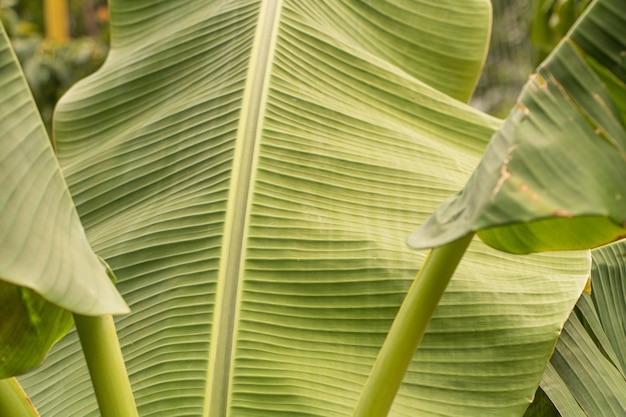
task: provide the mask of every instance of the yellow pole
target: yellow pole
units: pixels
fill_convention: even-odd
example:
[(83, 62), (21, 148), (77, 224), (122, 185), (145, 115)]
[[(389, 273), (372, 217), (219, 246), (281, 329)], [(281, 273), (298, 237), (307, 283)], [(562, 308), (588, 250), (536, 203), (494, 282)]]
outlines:
[(61, 43), (66, 43), (69, 39), (69, 13), (67, 0), (44, 0), (44, 8), (46, 32), (46, 37), (51, 40)]

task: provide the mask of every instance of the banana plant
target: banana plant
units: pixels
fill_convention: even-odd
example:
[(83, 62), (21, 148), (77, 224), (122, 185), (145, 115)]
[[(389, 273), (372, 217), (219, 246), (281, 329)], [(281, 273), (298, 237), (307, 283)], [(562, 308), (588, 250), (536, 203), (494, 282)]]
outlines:
[(475, 231), (490, 246), (514, 253), (528, 253), (538, 251), (588, 248), (610, 243), (626, 236), (626, 189), (620, 180), (626, 172), (626, 103), (624, 99), (626, 75), (626, 34), (618, 29), (626, 20), (626, 6), (623, 2), (607, 0), (594, 2), (568, 35), (530, 78), (514, 109), (491, 141), (485, 155), (462, 191), (451, 197), (409, 238), (409, 244), (415, 248), (438, 247)]
[[(480, 0), (371, 2), (353, 1), (157, 1), (111, 2), (112, 50), (102, 69), (70, 90), (55, 112), (54, 139), (59, 163), (91, 247), (116, 272), (118, 289), (133, 312), (115, 320), (140, 416), (351, 415), (402, 300), (427, 253), (408, 249), (404, 239), (443, 201), (466, 182), (501, 122), (465, 106), (475, 85), (485, 54), (490, 24), (489, 2)], [(531, 401), (563, 325), (588, 279), (591, 258), (586, 251), (515, 256), (503, 254), (474, 239), (434, 314), (393, 405), (390, 415), (521, 416)], [(41, 368), (18, 379), (43, 416), (97, 416), (99, 410), (74, 330), (56, 344)], [(57, 300), (40, 288), (41, 297), (59, 306), (81, 297)], [(3, 94), (0, 99), (8, 108), (10, 97)]]
[(587, 416), (609, 417), (622, 414), (626, 408), (626, 338), (624, 337), (626, 317), (625, 287), (626, 283), (626, 267), (625, 263), (626, 240), (592, 251), (593, 265), (591, 278), (593, 283), (591, 294), (583, 294), (567, 322), (543, 378), (536, 398), (524, 417), (543, 417), (562, 416), (566, 417)]
[(532, 6), (533, 10), (530, 31), (530, 40), (534, 47), (535, 56), (535, 60), (537, 64), (544, 60), (554, 48), (567, 33), (571, 27), (583, 13), (586, 7), (590, 4), (590, 0), (534, 0)]
[(0, 294), (3, 322), (0, 333), (0, 413), (9, 416), (33, 416), (36, 412), (15, 379), (6, 379), (37, 366), (52, 345), (68, 331), (74, 320), (87, 356), (93, 358), (90, 362), (94, 385), (101, 388), (116, 386), (116, 402), (101, 401), (101, 409), (133, 416), (134, 401), (110, 314), (128, 312), (128, 307), (109, 279), (115, 278), (107, 264), (92, 251), (33, 100), (7, 39), (4, 29), (0, 27), (0, 77), (4, 98), (0, 103), (0, 108), (7, 121), (0, 128), (0, 182), (3, 188), (2, 215), (0, 222)]
[[(486, 243), (498, 249), (514, 253), (591, 248), (618, 240), (626, 235), (626, 204), (622, 199), (626, 189), (618, 179), (626, 176), (626, 132), (624, 114), (626, 36), (619, 29), (626, 21), (626, 6), (623, 2), (599, 1), (594, 4), (566, 37), (530, 78), (514, 109), (494, 136), (481, 161), (463, 190), (446, 201), (408, 239), (413, 248), (434, 248), (409, 291), (376, 361), (354, 416), (386, 416), (402, 378), (393, 378), (407, 368), (409, 355), (418, 347), (427, 324), (458, 263), (475, 232)], [(412, 338), (407, 337), (407, 329), (414, 329)], [(379, 393), (375, 401), (373, 393)]]
[[(624, 101), (626, 75), (626, 35), (616, 29), (626, 23), (626, 6), (623, 2), (597, 1), (592, 4), (583, 17), (531, 77), (515, 108), (493, 138), (481, 162), (462, 191), (449, 199), (409, 238), (409, 244), (416, 248), (442, 246), (434, 250), (452, 254), (464, 250), (468, 238), (477, 232), (482, 240), (493, 247), (514, 253), (528, 253), (538, 251), (589, 248), (620, 240), (626, 235), (626, 206), (622, 200), (626, 189), (619, 180), (626, 172), (626, 108)], [(624, 375), (614, 368), (604, 366), (609, 372), (605, 376), (618, 384), (596, 385), (597, 399), (580, 401), (592, 415), (612, 415), (625, 410), (626, 402), (614, 387), (624, 385)], [(578, 320), (572, 315), (559, 346), (578, 341), (584, 346), (584, 331), (576, 333)], [(399, 315), (379, 356), (380, 361), (398, 351), (393, 345), (392, 330), (416, 319)], [(556, 350), (553, 360), (561, 359), (569, 368), (578, 359), (567, 347)], [(561, 381), (549, 366), (545, 374), (555, 384)], [(590, 315), (594, 312), (582, 297), (579, 308)], [(573, 405), (566, 415), (581, 415), (584, 411)], [(606, 391), (613, 402), (602, 401)], [(593, 403), (599, 400), (600, 406), (588, 407)], [(412, 296), (410, 291), (406, 303), (410, 304)], [(377, 365), (371, 375), (376, 376)]]

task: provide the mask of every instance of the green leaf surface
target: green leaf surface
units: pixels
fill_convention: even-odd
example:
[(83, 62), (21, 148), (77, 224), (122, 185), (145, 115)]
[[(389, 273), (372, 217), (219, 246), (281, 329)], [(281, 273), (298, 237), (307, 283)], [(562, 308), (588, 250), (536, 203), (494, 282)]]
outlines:
[[(529, 407), (525, 412), (524, 417), (562, 417), (557, 410), (548, 396), (544, 392), (540, 387), (535, 394), (533, 401)], [(587, 417), (583, 415), (578, 417)], [(545, 378), (545, 372), (544, 374), (544, 380)]]
[(0, 109), (4, 121), (0, 125), (0, 186), (3, 190), (0, 199), (0, 280), (32, 289), (49, 301), (66, 309), (87, 314), (121, 313), (128, 312), (128, 308), (111, 282), (106, 271), (91, 249), (62, 175), (49, 140), (9, 42), (4, 29), (0, 29)]
[[(472, 89), (484, 56), (489, 28), (489, 2), (464, 0), (372, 2), (344, 1), (146, 1), (111, 1), (113, 49), (102, 70), (75, 87), (60, 104), (55, 123), (59, 157), (91, 243), (117, 274), (119, 288), (134, 312), (116, 321), (140, 416), (349, 416), (395, 313), (426, 254), (410, 250), (404, 243), (407, 234), (468, 178), (499, 121), (479, 113), (448, 95), (464, 100)], [(591, 265), (588, 252), (511, 257), (475, 241), (448, 288), (406, 377), (391, 414), (395, 416), (521, 416), (533, 396), (561, 328), (584, 285)], [(42, 370), (20, 380), (44, 416), (98, 416), (98, 411), (73, 333), (57, 345)]]
[(0, 124), (0, 185), (2, 192), (0, 199), (0, 325), (0, 379), (23, 373), (39, 365), (52, 345), (70, 329), (72, 322), (70, 310), (90, 314), (127, 312), (128, 308), (110, 281), (106, 270), (91, 250), (48, 138), (5, 32), (0, 25), (0, 108), (3, 120)]
[(573, 314), (565, 326), (563, 334), (561, 335), (551, 362), (568, 389), (588, 416), (615, 416), (623, 414), (626, 409), (626, 380), (623, 375), (603, 354), (597, 347), (578, 319)]
[(547, 250), (589, 248), (615, 241), (626, 234), (626, 187), (621, 179), (626, 177), (626, 138), (624, 97), (626, 93), (626, 30), (626, 3), (621, 0), (599, 0), (591, 5), (579, 23), (529, 80), (515, 108), (493, 138), (481, 162), (462, 192), (447, 200), (409, 239), (409, 245), (418, 248), (436, 247), (474, 231), (489, 245), (508, 252), (523, 253)]
[(41, 363), (52, 345), (70, 330), (73, 323), (71, 313), (46, 301), (32, 290), (0, 281), (0, 332), (0, 378), (6, 378), (24, 373), (32, 369)]
[(541, 383), (542, 388), (563, 417), (578, 416), (615, 416), (624, 414), (626, 410), (626, 375), (624, 368), (626, 341), (624, 335), (626, 319), (626, 294), (624, 287), (626, 280), (626, 271), (624, 257), (626, 250), (626, 241), (622, 241), (592, 251), (593, 260), (592, 275), (592, 295), (584, 294), (579, 300), (575, 310), (566, 324)]
[(614, 357), (618, 362), (614, 361), (615, 365), (625, 374), (626, 368), (626, 274), (626, 241), (622, 241), (593, 251), (593, 261), (592, 268), (593, 284), (592, 299), (605, 334), (615, 353)]
[(589, 415), (584, 412), (574, 396), (569, 390), (565, 382), (554, 368), (554, 366), (550, 363), (546, 368), (540, 387), (546, 393), (556, 409), (558, 417), (588, 417)]

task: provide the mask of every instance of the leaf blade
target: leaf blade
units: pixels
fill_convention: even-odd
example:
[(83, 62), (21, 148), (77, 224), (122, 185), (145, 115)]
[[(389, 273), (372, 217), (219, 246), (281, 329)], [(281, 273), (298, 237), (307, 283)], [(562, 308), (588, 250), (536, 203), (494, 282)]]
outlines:
[[(392, 60), (384, 60), (363, 46), (363, 36), (335, 23), (348, 12), (338, 2), (287, 2), (283, 4), (257, 158), (253, 162), (253, 185), (242, 250), (243, 274), (236, 311), (218, 309), (221, 269), (230, 259), (221, 258), (223, 243), (231, 236), (225, 225), (233, 170), (239, 170), (236, 149), (259, 3), (199, 3), (177, 12), (165, 4), (154, 21), (179, 21), (140, 43), (134, 31), (114, 52), (100, 74), (78, 86), (66, 99), (56, 120), (61, 158), (91, 240), (119, 277), (119, 287), (133, 308), (133, 315), (119, 319), (117, 325), (141, 415), (202, 415), (208, 387), (220, 379), (209, 379), (213, 330), (219, 314), (235, 314), (233, 365), (228, 387), (230, 414), (348, 416), (397, 308), (425, 254), (406, 249), (403, 238), (416, 222), (465, 180), (499, 121), (481, 114), (414, 78)], [(559, 329), (588, 275), (589, 259), (585, 253), (544, 255), (516, 261), (478, 244), (443, 303), (428, 340), (429, 349), (415, 362), (393, 413), (412, 416), (417, 412), (450, 415), (514, 415), (530, 401)], [(98, 415), (87, 388), (81, 386), (87, 380), (69, 338), (58, 347), (40, 377), (24, 379), (43, 413)], [(49, 394), (50, 385), (59, 384), (65, 363), (71, 363), (72, 381), (63, 395), (74, 400), (63, 403)], [(467, 360), (456, 374), (445, 360), (451, 340)], [(517, 361), (508, 363), (479, 352), (495, 343), (499, 357), (516, 353)], [(540, 324), (529, 343), (522, 343), (532, 319)], [(485, 2), (472, 2), (480, 21), (484, 23)], [(503, 374), (520, 376), (517, 382), (502, 389)], [(475, 360), (485, 360), (494, 370), (484, 375)], [(484, 378), (478, 392), (460, 389)], [(467, 2), (451, 2), (467, 14)], [(494, 399), (505, 390), (506, 406)], [(499, 336), (497, 330), (504, 321), (508, 330)], [(530, 281), (541, 291), (526, 291)], [(522, 302), (517, 290), (530, 298)], [(493, 285), (496, 272), (503, 278)]]
[[(617, 57), (626, 47), (626, 39), (615, 23), (626, 21), (626, 10), (622, 2), (607, 0), (592, 4), (582, 19), (527, 83), (518, 103), (492, 141), (481, 163), (463, 191), (450, 199), (419, 229), (409, 239), (411, 246), (421, 248), (439, 245), (469, 231), (476, 231), (482, 239), (497, 248), (516, 253), (527, 253), (536, 251), (595, 247), (618, 240), (626, 233), (623, 196), (626, 192), (616, 178), (621, 178), (626, 168), (626, 133), (619, 96), (625, 91), (623, 82), (604, 84), (608, 74), (619, 80), (626, 64)], [(607, 32), (602, 19), (615, 12), (610, 18)], [(596, 65), (590, 65), (586, 57), (595, 57)], [(579, 198), (582, 191), (587, 198)]]
[[(0, 103), (8, 123), (3, 123), (0, 131), (2, 168), (0, 179), (3, 189), (3, 195), (0, 204), (3, 214), (0, 225), (0, 243), (3, 249), (0, 255), (0, 276), (5, 282), (30, 288), (38, 292), (50, 301), (69, 309), (87, 314), (96, 314), (104, 312), (119, 313), (128, 312), (127, 307), (111, 283), (104, 269), (92, 251), (86, 238), (43, 126), (3, 28), (0, 37), (0, 67), (4, 94)], [(87, 283), (82, 275), (92, 276)]]

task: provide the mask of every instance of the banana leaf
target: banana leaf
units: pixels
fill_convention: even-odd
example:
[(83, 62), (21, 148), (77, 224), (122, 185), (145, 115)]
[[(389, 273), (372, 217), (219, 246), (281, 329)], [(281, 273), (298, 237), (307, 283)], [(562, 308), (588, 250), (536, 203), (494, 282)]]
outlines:
[[(115, 1), (111, 1), (112, 48), (102, 70), (73, 88), (57, 108), (54, 131), (59, 160), (91, 244), (116, 272), (119, 289), (133, 311), (116, 322), (141, 416), (349, 416), (404, 294), (427, 254), (406, 248), (405, 237), (468, 178), (500, 122), (466, 106), (485, 55), (490, 24), (489, 2), (475, 0), (417, 1)], [(561, 329), (589, 275), (589, 252), (509, 256), (475, 241), (446, 292), (411, 367), (391, 413), (395, 416), (522, 416), (532, 398)], [(98, 416), (98, 411), (74, 332), (56, 345), (42, 369), (19, 379), (43, 416)]]
[[(626, 409), (626, 340), (624, 323), (626, 323), (626, 264), (625, 260), (626, 248), (626, 240), (592, 251), (593, 264), (592, 275), (593, 290), (591, 295), (584, 293), (565, 326), (540, 385), (562, 417), (588, 416), (609, 417), (623, 414)], [(551, 415), (538, 413), (532, 416), (541, 417)]]
[(0, 325), (0, 379), (27, 372), (42, 361), (52, 344), (66, 333), (72, 325), (71, 310), (90, 315), (127, 312), (128, 308), (109, 278), (109, 271), (91, 249), (57, 162), (51, 145), (5, 32), (0, 25), (0, 113), (3, 119), (0, 125), (0, 213), (0, 311), (2, 319)]
[(626, 176), (626, 61), (623, 54), (626, 49), (626, 2), (619, 0), (599, 0), (589, 6), (583, 17), (529, 80), (517, 104), (491, 142), (481, 162), (462, 191), (449, 199), (409, 238), (409, 244), (416, 248), (437, 247), (475, 231), (488, 244), (499, 249), (515, 253), (595, 247), (618, 240), (626, 234), (626, 187), (621, 179)]

